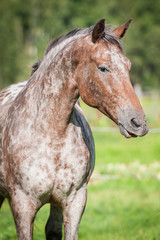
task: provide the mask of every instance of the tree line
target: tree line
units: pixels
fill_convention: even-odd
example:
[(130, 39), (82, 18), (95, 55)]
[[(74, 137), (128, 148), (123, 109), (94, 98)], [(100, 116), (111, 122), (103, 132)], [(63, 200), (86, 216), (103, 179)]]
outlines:
[(30, 66), (42, 56), (46, 46), (50, 40), (63, 34), (75, 28), (81, 28), (88, 27), (103, 17), (106, 17), (106, 23), (117, 26), (123, 23), (132, 17), (133, 21), (124, 39), (124, 49), (125, 53), (130, 59), (132, 63), (131, 78), (133, 84), (140, 83), (145, 88), (151, 87), (154, 88), (160, 87), (160, 69), (159, 65), (160, 33), (160, 1), (156, 0), (152, 1), (148, 0), (136, 0), (132, 1), (124, 0), (63, 0), (59, 1), (55, 0), (6, 0), (1, 0), (0, 5), (0, 89), (12, 83), (28, 79), (31, 71)]

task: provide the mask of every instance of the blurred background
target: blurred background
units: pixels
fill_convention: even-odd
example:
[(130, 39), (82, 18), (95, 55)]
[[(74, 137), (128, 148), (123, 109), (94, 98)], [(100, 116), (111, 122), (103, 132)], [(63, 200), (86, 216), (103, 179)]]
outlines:
[[(94, 109), (90, 108), (81, 102), (82, 107), (93, 131), (96, 147), (96, 165), (94, 173), (88, 187), (88, 203), (80, 226), (79, 239), (84, 240), (160, 240), (160, 58), (160, 0), (119, 0), (44, 0), (0, 0), (0, 89), (19, 81), (23, 81), (29, 79), (32, 64), (42, 57), (46, 47), (49, 41), (75, 28), (84, 28), (94, 24), (104, 16), (106, 19), (106, 23), (118, 26), (122, 24), (132, 17), (133, 21), (123, 40), (124, 50), (127, 57), (131, 59), (132, 65), (130, 76), (136, 92), (140, 99), (145, 111), (148, 125), (150, 129), (150, 133), (143, 138), (127, 139), (120, 135), (118, 128), (108, 119)], [(7, 202), (5, 202), (0, 213), (0, 240), (10, 240), (16, 239), (15, 229), (12, 217)], [(46, 206), (37, 214), (34, 231), (34, 239), (44, 239), (44, 228), (49, 212), (49, 206)]]

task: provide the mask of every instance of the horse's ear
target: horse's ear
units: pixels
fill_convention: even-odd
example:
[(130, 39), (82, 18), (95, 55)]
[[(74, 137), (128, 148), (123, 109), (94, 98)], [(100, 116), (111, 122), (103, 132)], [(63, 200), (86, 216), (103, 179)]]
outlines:
[(122, 25), (116, 28), (116, 30), (115, 28), (113, 32), (116, 34), (114, 35), (116, 35), (120, 38), (122, 38), (125, 34), (125, 33), (127, 30), (129, 26), (132, 21), (132, 19), (128, 19), (130, 20), (128, 21)]
[(104, 32), (105, 28), (105, 18), (104, 18), (100, 20), (95, 24), (92, 34), (92, 42), (94, 43), (98, 40), (100, 39)]

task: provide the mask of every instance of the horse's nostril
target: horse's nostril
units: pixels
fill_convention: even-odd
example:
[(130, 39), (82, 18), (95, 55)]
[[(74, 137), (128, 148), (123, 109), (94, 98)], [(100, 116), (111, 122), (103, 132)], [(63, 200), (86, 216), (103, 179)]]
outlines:
[(139, 128), (141, 125), (136, 118), (132, 118), (131, 121), (132, 127), (137, 128)]

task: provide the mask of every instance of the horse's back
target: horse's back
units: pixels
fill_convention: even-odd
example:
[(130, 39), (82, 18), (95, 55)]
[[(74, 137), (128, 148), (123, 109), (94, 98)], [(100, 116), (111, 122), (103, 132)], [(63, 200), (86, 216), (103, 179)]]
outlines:
[(23, 88), (26, 85), (27, 81), (23, 81), (25, 82), (21, 82), (14, 84), (13, 84), (0, 91), (0, 126), (1, 128), (3, 123), (4, 124), (5, 119), (9, 109), (15, 99), (19, 93)]
[[(0, 195), (4, 195), (5, 196), (6, 189), (5, 188), (5, 179), (4, 162), (2, 156), (2, 134), (5, 123), (6, 118), (10, 107), (19, 93), (23, 88), (26, 84), (26, 80), (25, 82), (21, 82), (16, 84), (11, 85), (0, 91)], [(1, 205), (3, 201), (3, 197), (0, 196), (0, 205)]]

